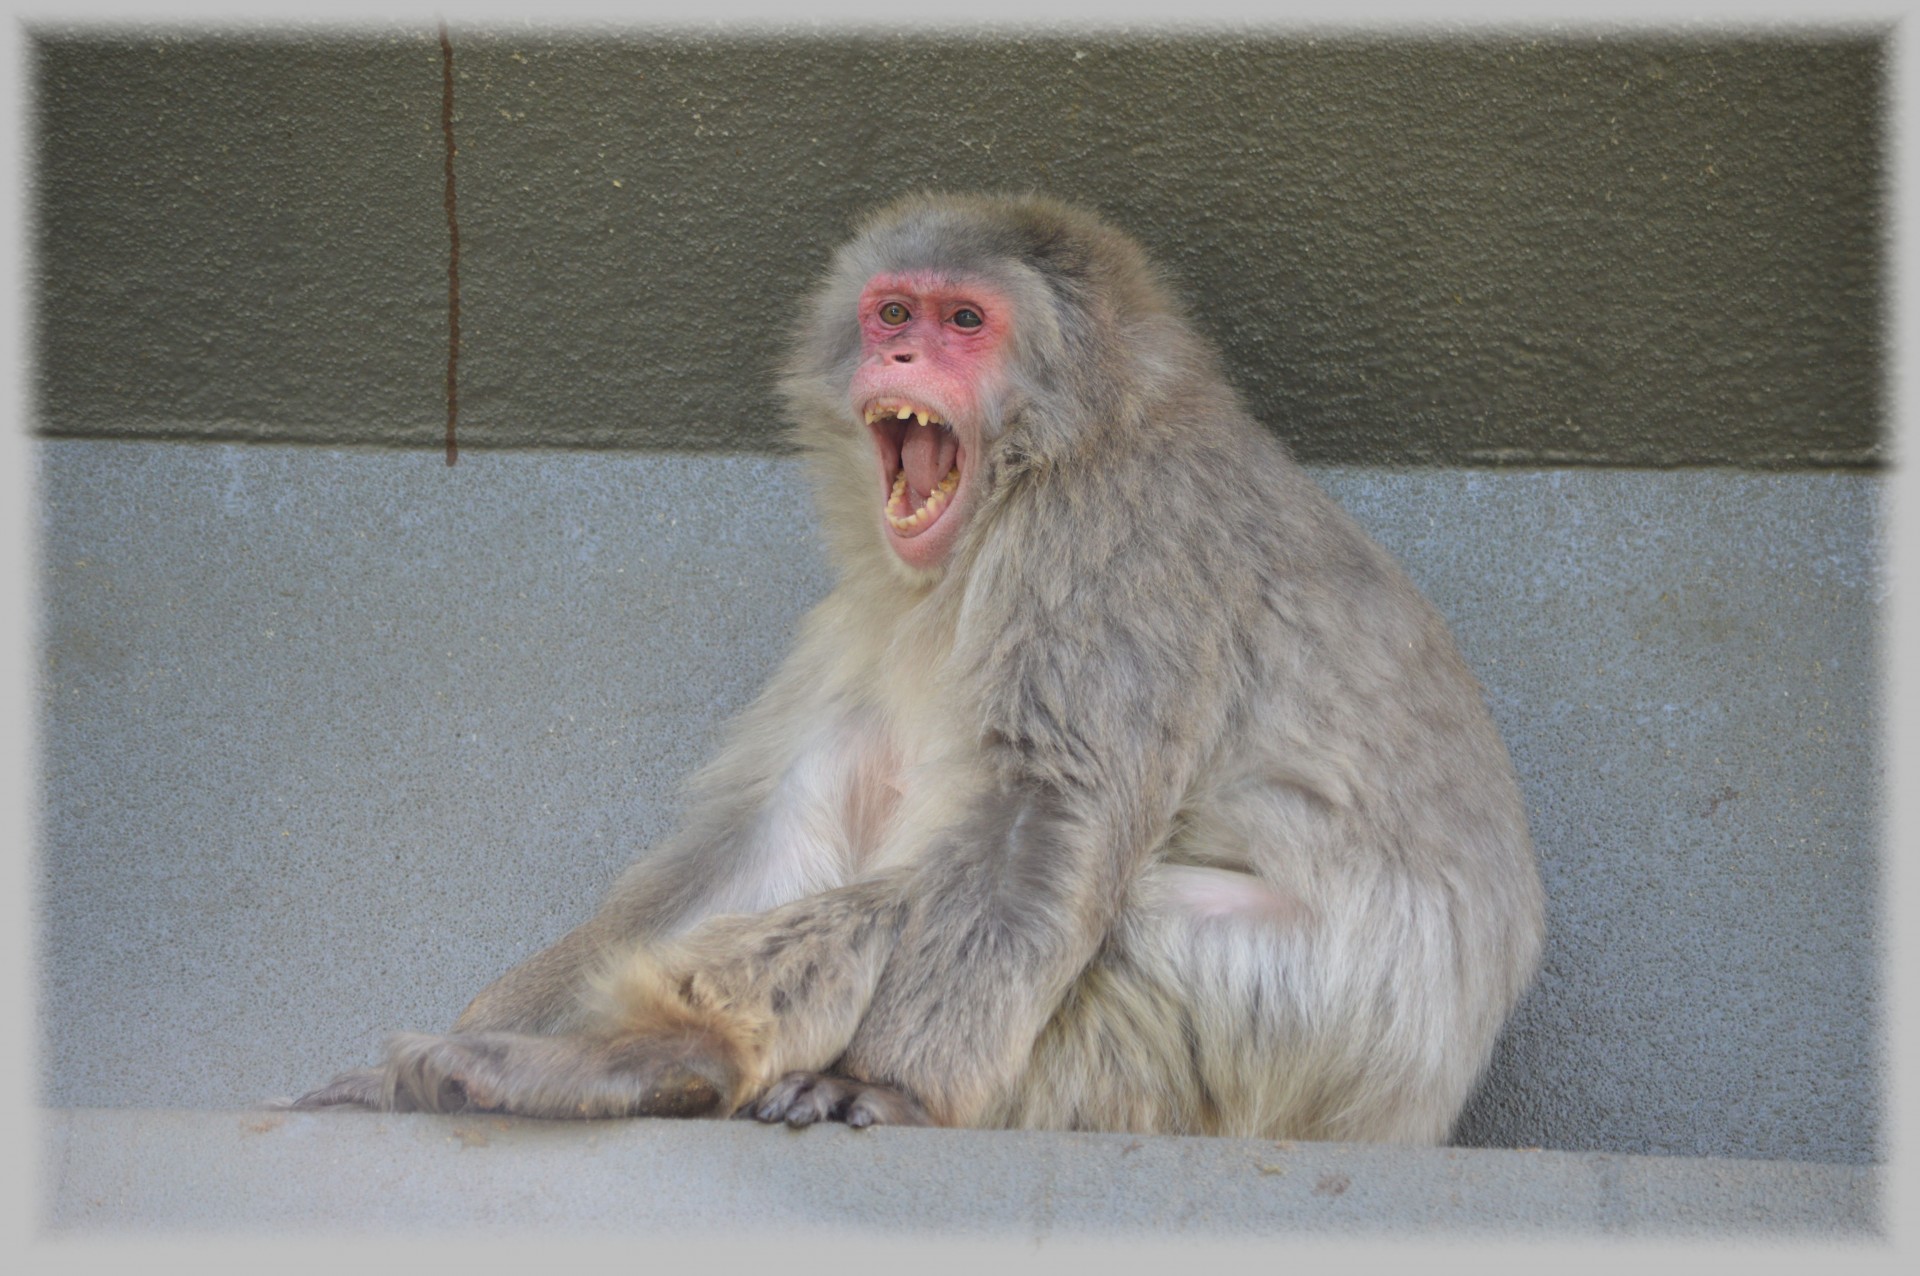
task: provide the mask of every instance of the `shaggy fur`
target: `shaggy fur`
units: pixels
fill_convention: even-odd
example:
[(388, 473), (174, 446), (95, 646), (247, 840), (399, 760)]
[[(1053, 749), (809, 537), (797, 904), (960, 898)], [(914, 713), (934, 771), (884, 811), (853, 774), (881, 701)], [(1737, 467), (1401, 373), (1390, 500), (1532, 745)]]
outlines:
[[(592, 920), (483, 990), (445, 1038), (397, 1038), (383, 1066), (348, 1075), (300, 1102), (440, 1111), (479, 1108), (553, 1116), (746, 1111), (759, 1117), (1433, 1142), (1445, 1138), (1539, 958), (1542, 890), (1509, 760), (1443, 623), (1403, 574), (1256, 424), (1136, 244), (1088, 214), (1046, 200), (915, 197), (879, 213), (836, 258), (782, 383), (841, 581), (807, 620), (795, 652), (693, 786), (684, 827), (629, 871)], [(879, 535), (873, 448), (847, 390), (863, 353), (855, 300), (875, 275), (913, 270), (989, 284), (1017, 315), (1005, 382), (977, 424), (976, 501), (949, 558), (936, 570), (909, 569)]]

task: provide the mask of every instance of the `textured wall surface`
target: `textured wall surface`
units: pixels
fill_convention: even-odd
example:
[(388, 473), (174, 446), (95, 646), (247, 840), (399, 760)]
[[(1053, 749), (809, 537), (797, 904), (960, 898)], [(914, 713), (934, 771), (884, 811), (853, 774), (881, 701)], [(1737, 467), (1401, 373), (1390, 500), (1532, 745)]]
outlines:
[[(51, 440), (40, 445), (44, 569), (42, 846), (38, 866), (44, 1102), (59, 1107), (241, 1107), (371, 1060), (388, 1032), (443, 1028), (484, 981), (582, 919), (615, 873), (672, 824), (678, 784), (764, 679), (829, 576), (817, 545), (791, 518), (805, 508), (794, 462), (757, 457), (488, 453), (447, 468), (434, 456), (392, 452)], [(1447, 614), (1515, 757), (1550, 897), (1547, 958), (1458, 1134), (1469, 1145), (1859, 1163), (1880, 1156), (1877, 664), (1879, 481), (1862, 475), (1332, 470), (1320, 476)], [(740, 493), (753, 492), (760, 516), (739, 518)]]
[[(453, 29), (462, 333), (459, 436), (464, 444), (754, 449), (779, 435), (770, 381), (798, 295), (862, 211), (913, 187), (1039, 189), (1097, 206), (1146, 241), (1225, 352), (1250, 404), (1308, 460), (1384, 463), (1856, 466), (1884, 462), (1881, 374), (1884, 37), (1338, 39), (1269, 35), (944, 41), (875, 37), (583, 38)], [(37, 115), (38, 429), (53, 434), (262, 438), (436, 446), (445, 428), (448, 226), (443, 204), (442, 53), (432, 30), (332, 41), (81, 34), (41, 28), (33, 61)]]

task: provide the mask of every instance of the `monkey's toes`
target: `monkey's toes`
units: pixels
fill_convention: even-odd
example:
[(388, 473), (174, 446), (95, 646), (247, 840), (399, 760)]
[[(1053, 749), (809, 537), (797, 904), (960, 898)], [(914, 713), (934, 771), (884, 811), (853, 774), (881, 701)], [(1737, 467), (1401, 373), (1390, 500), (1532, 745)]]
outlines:
[(497, 1048), (489, 1049), (472, 1038), (458, 1039), (420, 1034), (398, 1034), (389, 1040), (385, 1099), (395, 1109), (444, 1114), (496, 1109), (489, 1082), (504, 1053)]
[(330, 1108), (351, 1107), (378, 1110), (384, 1106), (386, 1070), (382, 1068), (364, 1068), (342, 1074), (329, 1083), (294, 1100), (272, 1106), (293, 1110), (317, 1110)]

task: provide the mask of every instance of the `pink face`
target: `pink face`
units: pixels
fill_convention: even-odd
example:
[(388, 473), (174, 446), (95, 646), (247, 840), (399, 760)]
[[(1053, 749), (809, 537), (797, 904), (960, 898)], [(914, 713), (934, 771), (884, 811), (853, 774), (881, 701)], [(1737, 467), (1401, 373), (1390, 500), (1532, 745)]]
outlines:
[(852, 405), (873, 435), (880, 481), (877, 495), (882, 533), (898, 556), (912, 568), (933, 568), (944, 564), (971, 512), (976, 495), (975, 468), (982, 451), (982, 405), (1000, 391), (1000, 367), (1013, 317), (1002, 294), (978, 282), (917, 273), (875, 275), (860, 295), (862, 357), (851, 387)]

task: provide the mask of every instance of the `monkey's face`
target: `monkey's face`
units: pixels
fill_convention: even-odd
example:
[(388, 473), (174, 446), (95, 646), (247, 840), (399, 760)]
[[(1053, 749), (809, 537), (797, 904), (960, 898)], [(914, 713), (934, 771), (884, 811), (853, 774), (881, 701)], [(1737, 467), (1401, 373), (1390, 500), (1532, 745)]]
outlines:
[(1006, 296), (983, 282), (922, 273), (886, 273), (871, 278), (860, 296), (861, 359), (851, 384), (852, 407), (873, 436), (879, 478), (876, 501), (882, 533), (895, 553), (911, 568), (930, 569), (944, 565), (978, 500), (977, 468), (983, 452), (983, 406), (1000, 395), (1002, 364), (1013, 319)]

